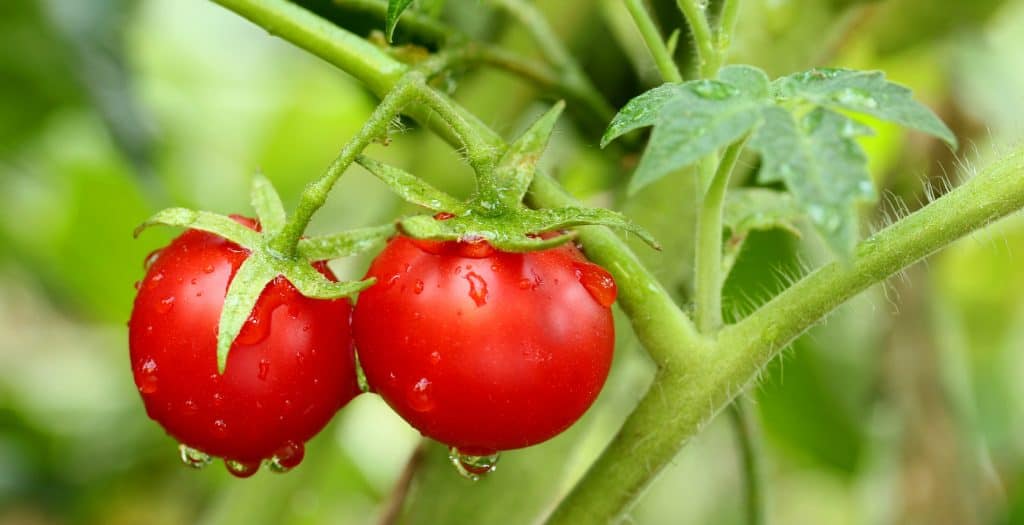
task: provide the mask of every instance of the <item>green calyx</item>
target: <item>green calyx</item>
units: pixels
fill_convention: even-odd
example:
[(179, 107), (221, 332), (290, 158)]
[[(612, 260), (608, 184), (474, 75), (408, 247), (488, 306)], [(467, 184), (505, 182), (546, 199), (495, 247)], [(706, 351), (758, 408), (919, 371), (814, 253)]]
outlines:
[(374, 280), (336, 282), (328, 279), (313, 267), (311, 263), (355, 255), (368, 250), (394, 233), (394, 227), (390, 225), (351, 230), (330, 235), (299, 239), (294, 257), (287, 257), (270, 247), (270, 242), (284, 227), (287, 217), (280, 198), (268, 179), (261, 175), (256, 175), (252, 186), (251, 201), (262, 231), (255, 231), (224, 215), (181, 208), (169, 208), (156, 213), (134, 231), (136, 237), (149, 226), (160, 225), (181, 227), (204, 231), (220, 236), (241, 246), (249, 251), (250, 255), (237, 270), (228, 288), (219, 322), (217, 341), (217, 360), (219, 373), (224, 373), (230, 348), (250, 316), (267, 284), (281, 275), (303, 295), (310, 298), (328, 300), (350, 297), (372, 285)]
[[(524, 252), (548, 249), (564, 243), (573, 238), (575, 233), (563, 232), (567, 228), (589, 225), (609, 226), (630, 232), (655, 249), (660, 249), (659, 244), (648, 232), (616, 212), (599, 208), (569, 207), (535, 210), (525, 207), (522, 202), (533, 180), (536, 170), (558, 118), (566, 105), (560, 101), (533, 124), (520, 138), (513, 142), (494, 166), (477, 170), (478, 191), (466, 203), (432, 186), (415, 175), (363, 156), (357, 157), (356, 162), (373, 174), (406, 201), (439, 213), (435, 216), (419, 215), (400, 219), (397, 224), (400, 231), (412, 238), (434, 240), (470, 242), (486, 241), (499, 250), (510, 252)], [(549, 232), (559, 232), (552, 236), (541, 236)]]

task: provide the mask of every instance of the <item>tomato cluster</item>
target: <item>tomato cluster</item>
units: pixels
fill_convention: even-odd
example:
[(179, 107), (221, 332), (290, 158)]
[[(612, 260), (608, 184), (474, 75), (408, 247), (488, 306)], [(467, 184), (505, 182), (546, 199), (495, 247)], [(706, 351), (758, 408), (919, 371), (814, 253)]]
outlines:
[[(541, 443), (568, 428), (591, 406), (607, 376), (612, 358), (614, 331), (610, 308), (617, 292), (610, 274), (589, 261), (571, 244), (538, 252), (509, 253), (496, 250), (485, 242), (432, 242), (394, 236), (366, 273), (377, 282), (359, 295), (354, 311), (347, 300), (320, 300), (304, 297), (282, 276), (268, 284), (229, 353), (224, 373), (218, 373), (216, 354), (217, 328), (228, 285), (249, 251), (216, 235), (190, 229), (153, 257), (138, 292), (130, 323), (130, 352), (135, 381), (149, 415), (182, 444), (182, 457), (188, 464), (203, 465), (213, 456), (222, 457), (231, 473), (243, 477), (254, 474), (262, 462), (283, 471), (302, 461), (305, 442), (319, 432), (339, 409), (359, 394), (354, 345), (370, 388), (422, 434), (453, 447), (468, 458)], [(333, 281), (334, 275), (320, 262), (313, 266)]]

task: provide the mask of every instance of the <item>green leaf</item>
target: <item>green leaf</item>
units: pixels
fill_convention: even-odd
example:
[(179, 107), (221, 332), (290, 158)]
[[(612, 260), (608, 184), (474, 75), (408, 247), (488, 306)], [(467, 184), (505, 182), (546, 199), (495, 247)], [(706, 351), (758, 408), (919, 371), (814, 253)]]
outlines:
[(805, 215), (798, 205), (791, 194), (763, 188), (741, 188), (731, 190), (727, 195), (723, 215), (724, 227), (732, 231), (734, 236), (745, 236), (752, 230), (762, 230), (781, 229), (799, 236), (800, 232), (793, 223)]
[(402, 13), (411, 5), (412, 0), (388, 0), (388, 3), (386, 17), (386, 37), (389, 43), (392, 41), (394, 30)]
[(335, 259), (356, 255), (366, 251), (395, 232), (394, 225), (386, 225), (352, 230), (330, 235), (301, 239), (298, 245), (298, 251), (301, 259), (308, 261), (315, 261)]
[(682, 89), (682, 84), (667, 83), (652, 89), (630, 100), (614, 117), (601, 139), (600, 144), (602, 148), (620, 136), (633, 130), (654, 125), (658, 122), (662, 108), (675, 98)]
[(519, 206), (531, 183), (539, 160), (547, 146), (555, 125), (565, 106), (564, 101), (559, 101), (552, 108), (536, 121), (516, 141), (511, 144), (494, 169), (493, 181), (496, 187), (490, 190), (496, 191), (497, 204), (505, 208), (515, 208)]
[(305, 261), (297, 261), (282, 268), (282, 272), (285, 276), (303, 296), (318, 299), (332, 300), (352, 296), (374, 284), (375, 278), (359, 281), (334, 282), (328, 279)]
[(251, 203), (261, 224), (263, 231), (270, 236), (274, 235), (281, 231), (286, 221), (286, 213), (280, 197), (270, 181), (263, 175), (258, 173), (254, 176), (251, 188)]
[(768, 99), (770, 95), (770, 80), (767, 74), (762, 70), (756, 67), (747, 65), (730, 65), (721, 69), (718, 74), (718, 79), (723, 82), (735, 87), (748, 96), (755, 99)]
[(217, 341), (217, 356), (218, 372), (224, 373), (230, 348), (250, 316), (267, 284), (279, 274), (266, 258), (254, 252), (241, 265), (230, 282), (219, 321)]
[(240, 224), (233, 219), (223, 215), (183, 208), (167, 208), (155, 214), (135, 229), (134, 233), (136, 237), (145, 229), (154, 225), (163, 225), (189, 228), (213, 233), (251, 250), (255, 248), (260, 242), (260, 234)]
[(683, 84), (684, 89), (660, 112), (659, 121), (655, 126), (648, 145), (629, 185), (629, 191), (632, 193), (670, 173), (688, 166), (741, 138), (761, 123), (761, 110), (766, 102), (742, 92), (731, 85), (718, 81), (707, 80)]
[(936, 136), (956, 149), (957, 140), (954, 134), (929, 108), (914, 100), (912, 91), (906, 87), (886, 80), (884, 73), (877, 71), (858, 71), (854, 70), (818, 68), (777, 79), (772, 84), (773, 95), (779, 99), (797, 98), (820, 106), (870, 115), (880, 119), (892, 122)]
[(814, 109), (798, 123), (788, 111), (779, 107), (768, 107), (763, 112), (765, 122), (751, 140), (750, 147), (762, 155), (763, 163), (759, 178), (762, 183), (784, 182), (802, 209), (832, 249), (842, 257), (849, 258), (859, 237), (858, 217), (855, 206), (860, 202), (876, 200), (877, 196), (867, 169), (867, 158), (854, 138), (872, 133), (870, 129), (844, 116), (822, 108)]
[(407, 202), (436, 211), (442, 211), (460, 215), (466, 211), (467, 207), (464, 203), (427, 183), (418, 177), (396, 167), (388, 165), (361, 155), (356, 158), (356, 162), (387, 185), (394, 193)]
[(533, 231), (540, 232), (553, 231), (576, 226), (597, 225), (620, 229), (631, 233), (656, 250), (660, 250), (660, 246), (656, 239), (645, 229), (630, 221), (620, 213), (602, 208), (591, 208), (565, 207), (549, 209), (529, 210), (523, 214), (521, 221), (523, 225)]

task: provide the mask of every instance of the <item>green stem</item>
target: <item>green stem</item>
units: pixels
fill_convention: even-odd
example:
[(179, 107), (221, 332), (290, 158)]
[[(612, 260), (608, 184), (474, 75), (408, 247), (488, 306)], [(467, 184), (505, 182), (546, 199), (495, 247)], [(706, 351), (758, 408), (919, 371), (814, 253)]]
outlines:
[(721, 295), (723, 282), (722, 272), (723, 236), (722, 215), (730, 176), (745, 143), (745, 138), (729, 146), (725, 152), (706, 192), (698, 216), (698, 222), (696, 246), (695, 279), (696, 317), (697, 325), (702, 334), (711, 334), (720, 328), (722, 321)]
[(729, 411), (730, 419), (737, 442), (737, 447), (740, 452), (740, 463), (744, 484), (746, 516), (746, 525), (762, 525), (764, 521), (761, 467), (756, 449), (757, 445), (753, 421), (747, 406), (741, 398), (737, 398), (730, 406)]
[(533, 4), (520, 0), (491, 0), (495, 5), (504, 10), (519, 21), (526, 29), (537, 44), (542, 54), (563, 76), (563, 82), (570, 86), (586, 99), (589, 106), (604, 114), (614, 115), (616, 111), (592, 83), (559, 39), (540, 11)]
[(720, 59), (706, 14), (706, 0), (677, 0), (678, 7), (683, 14), (690, 28), (698, 58), (698, 73), (701, 78), (714, 78), (717, 74), (720, 64)]
[(418, 93), (418, 87), (425, 85), (424, 76), (416, 72), (410, 72), (386, 95), (357, 134), (344, 147), (322, 177), (307, 185), (302, 194), (296, 210), (278, 235), (271, 239), (269, 246), (274, 251), (288, 258), (295, 257), (299, 240), (304, 233), (313, 215), (324, 205), (330, 191), (339, 178), (370, 143), (386, 135), (389, 125)]
[(952, 242), (1024, 207), (1024, 146), (989, 167), (958, 188), (860, 244), (853, 262), (836, 262), (819, 269), (779, 295), (742, 322), (722, 329), (713, 348), (703, 349), (707, 358), (700, 367), (686, 370), (668, 366), (658, 372), (651, 387), (610, 444), (548, 520), (549, 525), (565, 525), (583, 523), (607, 523), (622, 515), (685, 443), (748, 386), (774, 357), (797, 337), (855, 295)]
[(724, 64), (729, 50), (731, 46), (732, 39), (736, 26), (740, 10), (741, 0), (725, 0), (720, 12), (718, 23), (715, 33), (715, 42), (719, 59), (719, 65)]
[[(692, 322), (675, 304), (671, 296), (617, 235), (606, 228), (598, 227), (580, 227), (578, 231), (587, 256), (608, 270), (613, 275), (619, 290), (618, 304), (630, 319), (634, 331), (655, 363), (660, 367), (676, 366), (682, 368), (694, 367), (700, 354), (694, 350), (704, 345), (705, 341), (698, 333)], [(528, 196), (528, 202), (531, 206), (552, 208), (583, 205), (557, 184), (549, 175), (539, 171), (535, 177)]]
[(640, 32), (643, 39), (653, 58), (662, 78), (665, 82), (680, 83), (684, 80), (679, 70), (661, 35), (646, 9), (642, 0), (625, 0), (626, 7)]

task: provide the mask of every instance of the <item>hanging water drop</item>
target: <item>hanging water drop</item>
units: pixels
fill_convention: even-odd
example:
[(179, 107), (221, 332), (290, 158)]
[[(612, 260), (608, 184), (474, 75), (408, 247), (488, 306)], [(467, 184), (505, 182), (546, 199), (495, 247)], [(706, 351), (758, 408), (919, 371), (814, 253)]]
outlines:
[(190, 447), (184, 444), (179, 444), (179, 452), (180, 458), (183, 464), (191, 468), (200, 469), (206, 466), (212, 462), (212, 458), (208, 455), (196, 449)]
[(300, 443), (288, 441), (274, 453), (273, 457), (269, 459), (266, 463), (270, 470), (277, 473), (283, 473), (289, 471), (301, 463), (304, 457), (304, 446)]
[(449, 458), (458, 473), (463, 477), (473, 481), (477, 481), (482, 477), (496, 470), (496, 466), (499, 459), (499, 454), (495, 453), (491, 455), (476, 456), (462, 453), (454, 446), (449, 449)]
[(259, 462), (250, 462), (235, 460), (225, 460), (225, 465), (228, 471), (234, 476), (240, 478), (247, 478), (252, 476), (259, 470), (260, 464)]

